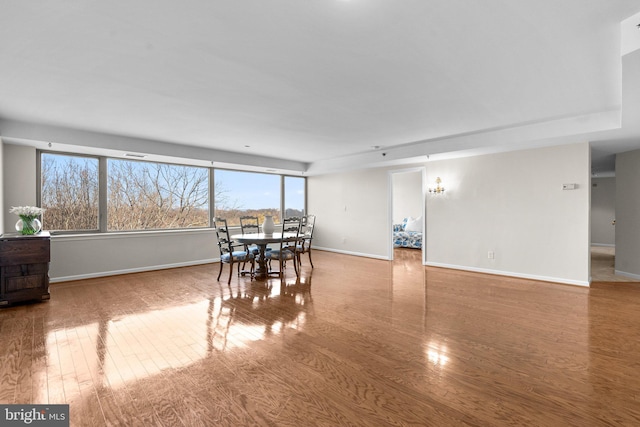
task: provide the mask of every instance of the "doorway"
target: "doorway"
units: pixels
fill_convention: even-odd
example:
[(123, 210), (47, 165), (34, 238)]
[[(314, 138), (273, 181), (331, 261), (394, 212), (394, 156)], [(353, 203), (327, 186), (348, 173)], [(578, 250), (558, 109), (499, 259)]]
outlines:
[(590, 232), (591, 240), (591, 277), (592, 281), (613, 281), (614, 274), (615, 246), (615, 219), (616, 215), (615, 208), (616, 181), (614, 176), (609, 177), (592, 177), (591, 182), (591, 228)]
[(395, 247), (394, 243), (397, 239), (397, 234), (394, 233), (394, 226), (402, 224), (404, 219), (414, 219), (413, 223), (413, 227), (420, 223), (419, 231), (421, 234), (421, 243), (419, 248), (414, 247), (403, 250), (420, 251), (420, 258), (423, 265), (426, 261), (425, 234), (426, 236), (425, 196), (426, 168), (422, 167), (391, 171), (389, 171), (389, 217), (391, 220), (389, 238), (389, 259), (393, 260), (395, 256)]

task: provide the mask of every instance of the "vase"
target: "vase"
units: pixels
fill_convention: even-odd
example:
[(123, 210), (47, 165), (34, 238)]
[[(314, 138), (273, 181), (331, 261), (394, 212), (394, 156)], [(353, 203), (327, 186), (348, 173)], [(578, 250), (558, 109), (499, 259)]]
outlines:
[(262, 226), (263, 233), (268, 234), (273, 234), (275, 227), (273, 219), (273, 216), (269, 215), (266, 215), (263, 223)]
[(17, 231), (20, 231), (22, 235), (32, 235), (36, 234), (42, 230), (42, 224), (38, 218), (25, 216), (20, 216), (20, 218), (17, 222), (15, 227)]

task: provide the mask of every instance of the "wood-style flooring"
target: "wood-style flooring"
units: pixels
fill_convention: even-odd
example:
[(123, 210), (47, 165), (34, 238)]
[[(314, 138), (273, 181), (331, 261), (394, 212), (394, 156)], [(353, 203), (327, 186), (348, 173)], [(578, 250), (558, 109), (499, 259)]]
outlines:
[(595, 246), (591, 246), (591, 276), (593, 282), (637, 282), (639, 280), (616, 274), (615, 273), (615, 247)]
[(263, 282), (234, 278), (230, 286), (216, 281), (217, 264), (53, 284), (50, 301), (0, 309), (0, 403), (70, 404), (71, 425), (178, 426), (640, 426), (640, 285), (623, 283), (586, 288), (420, 266), (420, 251), (402, 250), (393, 262), (315, 251), (313, 271), (305, 257), (300, 281), (291, 270), (285, 280), (273, 279)]

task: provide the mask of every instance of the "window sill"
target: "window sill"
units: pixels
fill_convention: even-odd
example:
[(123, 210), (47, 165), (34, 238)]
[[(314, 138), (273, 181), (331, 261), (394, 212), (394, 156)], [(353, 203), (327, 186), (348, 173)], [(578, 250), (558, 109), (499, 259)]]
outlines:
[(213, 233), (215, 229), (206, 227), (208, 228), (188, 229), (166, 230), (151, 230), (131, 231), (111, 232), (101, 233), (97, 232), (93, 233), (79, 233), (57, 234), (51, 234), (51, 240), (72, 241), (95, 240), (115, 239), (138, 238), (161, 236), (167, 236), (186, 235), (206, 233)]

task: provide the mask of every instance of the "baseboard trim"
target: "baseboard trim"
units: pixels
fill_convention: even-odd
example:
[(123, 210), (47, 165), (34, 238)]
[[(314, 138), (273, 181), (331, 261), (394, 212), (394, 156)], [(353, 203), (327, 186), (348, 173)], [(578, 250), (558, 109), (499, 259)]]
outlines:
[(424, 265), (428, 266), (453, 269), (488, 274), (504, 276), (527, 279), (548, 282), (566, 284), (577, 286), (587, 287), (591, 286), (589, 281), (582, 281), (552, 277), (527, 274), (480, 268), (455, 265), (431, 262), (428, 262)]
[(313, 246), (313, 250), (320, 250), (330, 252), (339, 253), (341, 254), (357, 256), (371, 258), (383, 260), (390, 260), (388, 256), (383, 256), (377, 255), (358, 252), (340, 250), (332, 248), (328, 248)]
[(613, 244), (595, 243), (591, 243), (591, 246), (602, 247), (614, 247), (617, 245)]
[(626, 272), (618, 270), (615, 270), (614, 273), (615, 275), (619, 275), (624, 276), (626, 277), (640, 280), (640, 275)]
[(139, 267), (127, 269), (107, 271), (85, 274), (68, 276), (54, 277), (50, 278), (50, 283), (56, 283), (79, 280), (111, 276), (134, 273), (150, 271), (167, 269), (191, 266), (213, 263), (221, 261), (218, 257), (217, 259), (209, 259), (167, 264)]
[[(219, 262), (219, 258), (209, 259), (167, 264), (139, 267), (134, 268), (99, 272), (86, 274), (68, 276), (54, 277), (50, 278), (50, 283), (58, 283), (79, 280), (112, 276), (126, 274), (183, 267), (199, 265)], [(423, 265), (429, 266), (481, 273), (535, 280), (586, 287), (590, 287), (590, 282), (579, 281), (552, 277), (509, 272), (504, 271), (431, 262), (427, 262)], [(351, 251), (340, 250), (332, 248), (314, 247), (314, 250), (320, 250), (348, 255), (364, 257), (389, 261), (388, 257), (377, 255)], [(615, 274), (617, 274), (636, 279), (640, 279), (640, 275), (615, 270)]]

